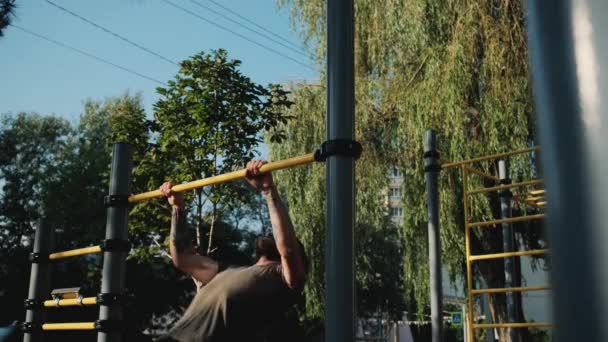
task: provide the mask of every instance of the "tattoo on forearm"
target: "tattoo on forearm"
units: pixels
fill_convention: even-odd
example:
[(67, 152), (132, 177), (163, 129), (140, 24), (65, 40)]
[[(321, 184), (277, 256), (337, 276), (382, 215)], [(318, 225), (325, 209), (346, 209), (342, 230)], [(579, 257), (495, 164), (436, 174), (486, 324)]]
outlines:
[(174, 207), (172, 212), (172, 216), (170, 237), (170, 241), (175, 247), (178, 253), (182, 252), (191, 245), (191, 236), (188, 225), (187, 220), (187, 216), (185, 210), (181, 209), (181, 210)]

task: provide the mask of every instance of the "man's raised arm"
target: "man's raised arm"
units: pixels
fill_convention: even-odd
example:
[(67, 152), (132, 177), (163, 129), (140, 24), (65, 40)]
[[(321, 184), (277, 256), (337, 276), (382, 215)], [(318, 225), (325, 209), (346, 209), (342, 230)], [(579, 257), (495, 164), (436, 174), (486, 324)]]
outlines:
[(300, 244), (298, 243), (292, 223), (285, 206), (282, 201), (274, 184), (271, 173), (260, 174), (259, 169), (267, 162), (263, 161), (252, 161), (247, 164), (247, 181), (255, 188), (262, 191), (267, 201), (269, 212), (273, 230), (273, 234), (277, 249), (281, 257), (281, 262), (283, 271), (283, 275), (287, 284), (293, 288), (300, 288), (304, 285), (305, 277), (305, 262)]
[(166, 182), (160, 188), (161, 192), (167, 197), (169, 202), (172, 206), (172, 215), (170, 237), (170, 252), (173, 263), (180, 270), (189, 274), (200, 283), (205, 284), (209, 282), (218, 272), (218, 263), (209, 257), (202, 256), (196, 253), (195, 248), (192, 243), (192, 238), (187, 220), (187, 214), (182, 194), (171, 191), (172, 183)]

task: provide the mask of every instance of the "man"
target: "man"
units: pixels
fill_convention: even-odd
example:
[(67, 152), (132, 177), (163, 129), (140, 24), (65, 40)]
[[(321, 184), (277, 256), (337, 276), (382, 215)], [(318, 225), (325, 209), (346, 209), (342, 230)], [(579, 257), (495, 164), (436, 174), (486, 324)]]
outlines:
[(199, 290), (184, 315), (161, 341), (199, 342), (222, 341), (261, 341), (269, 334), (272, 324), (284, 314), (295, 302), (304, 284), (306, 269), (306, 257), (301, 243), (297, 240), (291, 221), (275, 187), (271, 173), (261, 174), (260, 169), (266, 161), (250, 161), (247, 165), (246, 180), (255, 189), (262, 192), (266, 198), (271, 220), (274, 239), (269, 237), (259, 238), (256, 242), (256, 250), (259, 258), (255, 265), (248, 267), (226, 268), (211, 258), (197, 254), (192, 244), (186, 219), (185, 205), (182, 195), (171, 191), (172, 183), (163, 183), (160, 189), (173, 207), (170, 240), (170, 252), (174, 264), (178, 269), (191, 275), (197, 285)]

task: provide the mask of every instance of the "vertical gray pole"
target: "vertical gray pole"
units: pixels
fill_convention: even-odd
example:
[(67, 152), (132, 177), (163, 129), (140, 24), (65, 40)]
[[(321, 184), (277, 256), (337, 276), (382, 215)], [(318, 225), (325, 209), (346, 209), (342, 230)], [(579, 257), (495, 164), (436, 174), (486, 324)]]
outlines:
[(443, 342), (443, 319), (442, 296), (442, 278), (441, 247), (439, 217), (439, 205), (438, 178), (441, 168), (439, 158), (439, 154), (436, 148), (436, 134), (433, 130), (428, 130), (425, 135), (424, 148), (424, 154), (427, 196), (428, 224), (430, 291), (431, 316), (432, 328), (432, 342)]
[[(44, 323), (46, 316), (43, 310), (42, 303), (50, 294), (50, 265), (48, 260), (48, 256), (51, 251), (53, 242), (53, 230), (45, 223), (44, 219), (39, 219), (36, 225), (36, 229), (33, 250), (33, 256), (39, 255), (38, 261), (33, 262), (31, 268), (28, 298), (35, 306), (26, 311), (26, 323), (31, 323), (35, 326), (39, 326)], [(23, 342), (39, 342), (44, 340), (43, 331), (35, 329), (31, 332), (24, 332)]]
[[(512, 218), (512, 206), (511, 208), (512, 192), (508, 189), (504, 189), (499, 192), (501, 211), (501, 219)], [(503, 252), (511, 252), (515, 250), (514, 234), (512, 224), (510, 223), (502, 223)], [(513, 269), (515, 268), (514, 257), (504, 258), (505, 287), (514, 287), (517, 282), (513, 277), (518, 273)], [(515, 293), (507, 291), (506, 296), (507, 323), (516, 323), (516, 301)], [(510, 184), (509, 173), (508, 166), (504, 160), (499, 160), (498, 164), (500, 184)], [(510, 341), (518, 341), (518, 329), (508, 328)]]
[(536, 110), (548, 204), (547, 227), (551, 250), (554, 341), (608, 341), (608, 248), (608, 176), (608, 103), (606, 99), (608, 92), (608, 22), (608, 0), (572, 0), (552, 1), (549, 7), (545, 1), (527, 1), (529, 35)]
[[(109, 190), (109, 196), (119, 195), (128, 196), (131, 176), (132, 162), (132, 150), (130, 145), (125, 143), (115, 143), (113, 150), (113, 154), (111, 180)], [(113, 252), (105, 251), (103, 263), (101, 293), (113, 293), (120, 294), (124, 292), (125, 284), (126, 252)], [(116, 239), (127, 240), (128, 234), (127, 227), (128, 209), (127, 205), (108, 206), (107, 212), (106, 239)], [(100, 305), (100, 320), (120, 321), (124, 319), (122, 306), (114, 304), (112, 305)], [(98, 332), (98, 342), (118, 342), (122, 341), (122, 333), (119, 331)]]
[[(354, 177), (354, 158), (334, 154), (326, 160), (327, 209), (325, 262), (326, 282), (326, 302), (325, 317), (326, 341), (335, 342), (354, 341), (355, 333), (354, 321), (355, 317), (353, 243), (355, 210)], [(354, 13), (353, 0), (327, 0), (327, 118), (326, 123), (328, 140), (343, 139), (354, 140)]]

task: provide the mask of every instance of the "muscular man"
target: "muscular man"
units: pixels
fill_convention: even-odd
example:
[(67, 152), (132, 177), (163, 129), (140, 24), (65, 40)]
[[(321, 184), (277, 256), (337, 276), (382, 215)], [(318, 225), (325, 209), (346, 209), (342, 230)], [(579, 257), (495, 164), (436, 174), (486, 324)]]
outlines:
[(301, 243), (297, 240), (291, 221), (275, 187), (271, 173), (261, 174), (259, 170), (266, 162), (262, 161), (252, 161), (247, 164), (247, 173), (246, 180), (257, 190), (262, 192), (266, 198), (271, 220), (274, 239), (269, 237), (264, 237), (256, 239), (256, 252), (258, 260), (252, 267), (224, 268), (220, 263), (208, 257), (199, 255), (195, 251), (186, 221), (183, 198), (180, 193), (171, 192), (172, 183), (164, 183), (160, 189), (173, 207), (170, 243), (170, 251), (174, 265), (182, 271), (190, 274), (198, 285), (199, 290), (184, 315), (161, 341), (199, 342), (222, 341), (262, 341), (269, 332), (272, 323), (284, 314), (294, 303), (304, 284), (306, 271), (306, 257)]

